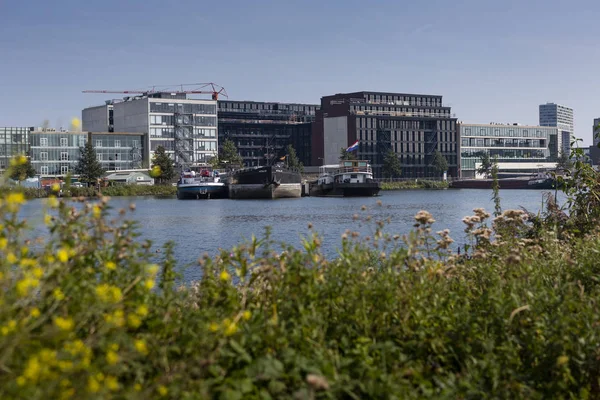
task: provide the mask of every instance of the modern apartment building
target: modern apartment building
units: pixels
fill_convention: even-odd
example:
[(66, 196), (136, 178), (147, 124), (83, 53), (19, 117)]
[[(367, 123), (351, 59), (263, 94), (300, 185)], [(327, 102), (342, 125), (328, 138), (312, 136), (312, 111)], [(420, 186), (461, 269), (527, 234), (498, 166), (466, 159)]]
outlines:
[(481, 154), (486, 153), (497, 160), (499, 172), (532, 173), (542, 169), (555, 168), (557, 162), (552, 162), (550, 145), (557, 138), (559, 127), (526, 126), (515, 124), (511, 125), (493, 124), (468, 124), (458, 123), (458, 132), (461, 142), (461, 177), (468, 178), (477, 177), (476, 171), (481, 164)]
[(105, 170), (110, 171), (137, 169), (148, 166), (148, 160), (144, 158), (144, 143), (145, 135), (137, 133), (85, 132), (77, 132), (57, 131), (52, 129), (32, 130), (29, 135), (30, 145), (29, 155), (33, 166), (38, 174), (44, 177), (52, 177), (64, 176), (73, 171), (80, 157), (80, 149), (90, 140), (95, 149), (97, 157)]
[(29, 152), (29, 134), (35, 128), (31, 127), (0, 127), (0, 173), (4, 171), (9, 166), (11, 158), (20, 154), (27, 155)]
[(275, 158), (283, 156), (287, 145), (292, 144), (301, 162), (309, 166), (311, 162), (311, 130), (318, 105), (304, 104), (264, 102), (219, 100), (218, 105), (218, 128), (219, 144), (228, 139), (235, 143), (246, 167), (251, 166), (265, 165)]
[(148, 137), (145, 158), (151, 159), (157, 146), (163, 146), (172, 157), (176, 164), (183, 166), (188, 166), (206, 163), (217, 154), (218, 145), (217, 130), (217, 100), (188, 99), (186, 93), (150, 93), (150, 94), (124, 98), (122, 101), (107, 101), (104, 106), (90, 107), (82, 110), (83, 129), (92, 132), (135, 132), (144, 134)]
[(459, 170), (459, 147), (455, 116), (451, 112), (451, 108), (443, 105), (442, 96), (383, 92), (370, 92), (364, 91), (322, 97), (313, 131), (312, 150), (312, 165), (334, 164), (338, 163), (341, 148), (345, 148), (358, 141), (357, 158), (371, 161), (375, 176), (382, 176), (383, 157), (390, 150), (397, 154), (402, 162), (402, 177), (431, 177), (436, 175), (433, 160), (435, 150), (441, 152), (448, 162), (448, 175), (457, 177)]
[(570, 155), (571, 143), (574, 136), (574, 126), (573, 109), (565, 106), (552, 103), (547, 103), (539, 106), (539, 125), (544, 126), (557, 127), (559, 131), (557, 145), (558, 153), (552, 155), (552, 157), (558, 157), (559, 154), (563, 152)]

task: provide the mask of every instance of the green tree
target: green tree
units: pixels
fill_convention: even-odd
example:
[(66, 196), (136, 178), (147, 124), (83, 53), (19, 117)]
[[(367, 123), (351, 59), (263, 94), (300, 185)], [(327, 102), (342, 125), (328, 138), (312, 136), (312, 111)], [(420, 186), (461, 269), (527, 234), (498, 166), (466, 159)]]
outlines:
[(401, 164), (400, 160), (391, 148), (384, 156), (383, 163), (383, 169), (384, 175), (391, 179), (392, 178), (398, 178), (401, 174)]
[(92, 185), (96, 184), (98, 179), (104, 175), (105, 171), (102, 167), (101, 163), (97, 160), (97, 156), (90, 140), (82, 147), (80, 147), (80, 154), (78, 162), (73, 170), (75, 174), (79, 175), (79, 181), (85, 183)]
[(437, 175), (441, 175), (444, 172), (448, 170), (448, 163), (445, 157), (437, 150), (436, 149), (433, 159), (432, 164)]
[(301, 174), (304, 170), (304, 167), (302, 162), (301, 162), (297, 156), (295, 149), (291, 144), (288, 144), (287, 148), (286, 149), (286, 163), (289, 169), (300, 172)]
[(174, 178), (175, 172), (173, 161), (170, 156), (166, 152), (164, 146), (158, 146), (155, 151), (154, 155), (152, 159), (151, 173), (152, 177), (158, 180), (158, 184), (167, 184)]
[(572, 167), (572, 163), (567, 153), (563, 151), (561, 151), (557, 159), (557, 169), (568, 170)]
[(354, 152), (347, 152), (345, 148), (342, 147), (340, 151), (339, 161), (346, 160), (356, 160), (356, 156), (355, 156)]
[(235, 144), (232, 140), (226, 139), (220, 147), (218, 156), (213, 158), (211, 161), (211, 165), (216, 168), (221, 168), (229, 166), (243, 166), (243, 158), (241, 157)]
[(20, 182), (28, 178), (34, 177), (37, 174), (31, 163), (31, 160), (27, 157), (20, 155), (11, 160), (9, 171), (9, 177), (13, 180)]
[(477, 173), (485, 176), (486, 178), (490, 176), (493, 164), (488, 153), (486, 152), (481, 152), (480, 155), (480, 159), (481, 165), (477, 168)]

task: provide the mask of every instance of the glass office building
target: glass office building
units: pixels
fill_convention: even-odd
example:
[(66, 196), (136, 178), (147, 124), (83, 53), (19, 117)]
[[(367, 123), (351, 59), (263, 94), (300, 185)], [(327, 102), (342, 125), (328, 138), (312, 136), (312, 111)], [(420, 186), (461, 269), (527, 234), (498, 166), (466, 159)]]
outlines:
[(29, 134), (35, 128), (29, 127), (0, 127), (0, 171), (4, 171), (10, 164), (10, 159), (15, 156), (20, 154), (27, 155), (29, 152)]
[(550, 127), (494, 124), (458, 124), (461, 148), (461, 177), (476, 177), (476, 170), (480, 164), (481, 156), (484, 152), (497, 160), (500, 172), (520, 172), (525, 173), (534, 172), (542, 168), (553, 168), (555, 164), (552, 156), (551, 145), (557, 141), (558, 129), (555, 127)]

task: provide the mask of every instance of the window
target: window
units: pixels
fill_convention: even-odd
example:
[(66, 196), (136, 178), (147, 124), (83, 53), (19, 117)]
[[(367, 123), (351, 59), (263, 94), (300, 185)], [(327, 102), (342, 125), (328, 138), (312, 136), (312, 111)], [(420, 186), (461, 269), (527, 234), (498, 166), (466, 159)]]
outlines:
[(68, 161), (68, 152), (61, 152), (60, 155), (60, 160), (63, 161)]
[(69, 171), (69, 167), (67, 166), (61, 166), (61, 175), (65, 175), (68, 174)]
[(60, 139), (60, 146), (63, 147), (67, 147), (68, 145), (68, 138), (62, 137)]
[(86, 140), (84, 136), (80, 136), (79, 139), (79, 147), (84, 147), (86, 142)]
[(114, 143), (114, 147), (121, 147), (121, 141), (119, 140), (115, 140)]
[(48, 175), (49, 171), (49, 170), (48, 166), (41, 166), (40, 171), (41, 174), (44, 175)]
[(43, 161), (47, 161), (48, 159), (48, 152), (40, 152), (40, 160)]
[(102, 146), (102, 140), (96, 140), (96, 146), (97, 148), (101, 148)]
[(132, 140), (132, 147), (135, 148), (139, 147), (139, 141), (137, 140)]
[(45, 138), (40, 138), (40, 146), (45, 147), (49, 146), (48, 145), (48, 138), (44, 137)]
[(103, 161), (103, 154), (101, 153), (97, 153), (97, 160), (99, 161)]

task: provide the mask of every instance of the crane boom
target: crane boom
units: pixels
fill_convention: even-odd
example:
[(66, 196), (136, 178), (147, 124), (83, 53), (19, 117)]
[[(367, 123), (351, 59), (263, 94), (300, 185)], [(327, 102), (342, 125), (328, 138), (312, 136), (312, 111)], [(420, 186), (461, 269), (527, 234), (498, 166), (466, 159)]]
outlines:
[[(226, 90), (223, 87), (213, 83), (197, 83), (195, 84), (182, 84), (174, 86), (153, 86), (146, 90), (83, 90), (82, 93), (111, 94), (122, 94), (143, 95), (147, 95), (157, 93), (193, 94), (211, 94), (213, 100), (218, 100), (219, 96), (228, 97)], [(193, 88), (186, 89), (186, 87), (191, 87)]]

